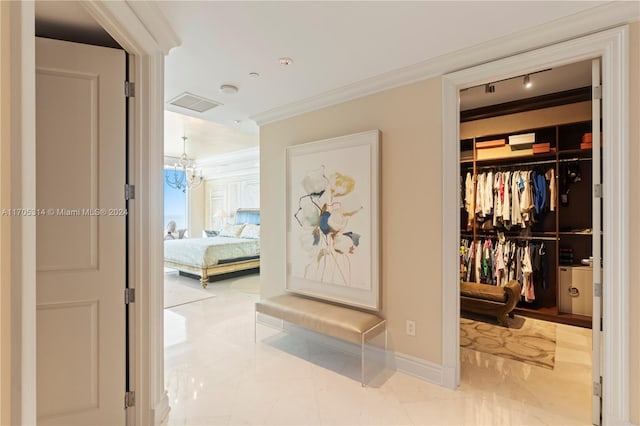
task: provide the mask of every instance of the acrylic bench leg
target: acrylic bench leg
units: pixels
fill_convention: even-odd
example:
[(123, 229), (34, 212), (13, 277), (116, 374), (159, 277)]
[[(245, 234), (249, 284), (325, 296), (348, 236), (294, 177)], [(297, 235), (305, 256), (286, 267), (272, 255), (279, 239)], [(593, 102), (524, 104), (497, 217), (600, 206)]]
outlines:
[(365, 351), (364, 349), (365, 345), (365, 339), (364, 334), (362, 334), (361, 339), (361, 385), (362, 387), (366, 387), (364, 378), (365, 360), (364, 361)]

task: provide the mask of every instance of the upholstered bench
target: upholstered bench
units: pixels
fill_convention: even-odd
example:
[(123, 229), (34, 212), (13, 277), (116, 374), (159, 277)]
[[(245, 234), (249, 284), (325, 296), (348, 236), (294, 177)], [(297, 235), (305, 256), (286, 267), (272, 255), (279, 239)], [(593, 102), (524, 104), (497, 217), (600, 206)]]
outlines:
[(520, 298), (521, 286), (517, 281), (514, 280), (507, 283), (504, 287), (472, 282), (460, 282), (460, 298), (461, 310), (474, 313), (485, 315), (495, 316), (501, 325), (508, 327), (507, 317), (515, 307)]
[[(385, 350), (386, 348), (386, 321), (373, 313), (365, 312), (332, 303), (290, 294), (284, 294), (256, 302), (255, 309), (255, 320), (257, 324), (257, 314), (259, 313), (321, 333), (360, 345), (361, 349), (361, 384), (365, 387), (364, 374), (364, 351), (367, 338), (374, 336), (383, 331), (385, 332)], [(254, 327), (254, 342), (256, 337)]]

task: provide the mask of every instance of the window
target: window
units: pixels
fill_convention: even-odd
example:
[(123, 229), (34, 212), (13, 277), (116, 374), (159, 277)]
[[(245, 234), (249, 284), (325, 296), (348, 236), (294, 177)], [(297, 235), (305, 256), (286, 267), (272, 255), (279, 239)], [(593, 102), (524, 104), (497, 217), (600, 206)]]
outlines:
[(176, 229), (182, 229), (187, 228), (187, 194), (181, 190), (175, 189), (168, 185), (167, 178), (171, 179), (174, 177), (174, 173), (178, 173), (178, 178), (184, 178), (184, 171), (175, 171), (172, 169), (165, 169), (163, 174), (164, 178), (164, 226), (166, 227), (167, 223), (172, 220), (176, 222)]

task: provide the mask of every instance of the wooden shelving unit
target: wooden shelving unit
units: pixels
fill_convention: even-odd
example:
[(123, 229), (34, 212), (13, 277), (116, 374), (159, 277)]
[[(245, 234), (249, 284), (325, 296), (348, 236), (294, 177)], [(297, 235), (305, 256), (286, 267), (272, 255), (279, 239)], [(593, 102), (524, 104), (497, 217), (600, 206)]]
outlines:
[[(571, 248), (574, 253), (574, 265), (579, 265), (580, 259), (591, 256), (591, 233), (583, 231), (592, 227), (591, 196), (591, 149), (579, 149), (583, 134), (591, 131), (591, 121), (580, 121), (552, 126), (524, 129), (508, 134), (497, 134), (481, 135), (460, 141), (461, 153), (473, 152), (473, 158), (461, 158), (460, 167), (463, 180), (467, 172), (476, 176), (486, 170), (496, 171), (521, 169), (531, 169), (535, 167), (554, 168), (555, 172), (557, 192), (556, 211), (547, 213), (543, 220), (526, 229), (510, 230), (502, 230), (507, 237), (517, 238), (525, 236), (529, 239), (539, 239), (545, 242), (549, 262), (548, 281), (549, 285), (547, 289), (536, 288), (536, 301), (532, 303), (520, 302), (514, 313), (544, 320), (591, 328), (591, 316), (559, 312), (559, 268), (568, 265), (560, 264), (560, 248)], [(550, 142), (551, 152), (537, 154), (520, 152), (513, 156), (479, 159), (477, 143), (498, 139), (507, 139), (512, 134), (535, 133), (535, 143)], [(467, 235), (475, 241), (497, 235), (497, 231), (480, 229), (474, 216), (472, 229), (466, 229), (467, 219), (464, 209), (461, 209), (461, 227), (463, 236)], [(567, 183), (564, 175), (567, 169), (565, 164), (580, 170), (581, 182)], [(569, 185), (568, 203), (563, 203), (560, 199), (560, 191), (565, 189)]]

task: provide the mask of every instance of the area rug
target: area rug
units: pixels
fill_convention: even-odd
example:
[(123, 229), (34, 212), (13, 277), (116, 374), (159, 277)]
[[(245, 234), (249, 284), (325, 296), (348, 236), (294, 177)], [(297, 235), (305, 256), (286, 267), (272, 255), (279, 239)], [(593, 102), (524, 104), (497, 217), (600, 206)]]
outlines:
[(164, 308), (169, 308), (210, 298), (215, 297), (212, 289), (208, 287), (206, 290), (202, 288), (199, 280), (180, 276), (176, 274), (165, 273), (164, 288)]
[(466, 348), (506, 358), (553, 370), (555, 363), (556, 333), (556, 325), (549, 322), (515, 316), (515, 319), (510, 319), (510, 328), (506, 328), (496, 324), (492, 324), (464, 317), (460, 318), (460, 346)]

